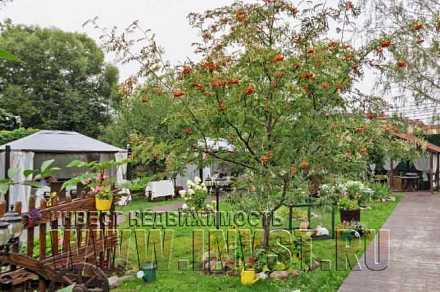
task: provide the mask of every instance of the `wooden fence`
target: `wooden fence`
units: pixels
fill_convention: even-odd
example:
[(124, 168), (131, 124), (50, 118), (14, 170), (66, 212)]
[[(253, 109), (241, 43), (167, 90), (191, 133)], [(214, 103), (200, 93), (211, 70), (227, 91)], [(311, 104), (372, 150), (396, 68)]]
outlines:
[[(96, 211), (94, 197), (83, 194), (79, 197), (72, 200), (67, 194), (64, 201), (51, 203), (49, 207), (45, 199), (41, 199), (39, 208), (35, 209), (36, 201), (33, 195), (29, 201), (29, 212), (21, 214), (21, 203), (17, 202), (14, 209), (23, 217), (25, 223), (20, 242), (12, 244), (9, 252), (1, 251), (0, 262), (3, 266), (0, 276), (0, 284), (9, 285), (13, 287), (38, 287), (38, 291), (45, 291), (51, 281), (55, 281), (53, 272), (69, 269), (70, 264), (88, 262), (104, 270), (112, 270), (114, 262), (113, 258), (117, 241), (117, 234), (114, 229), (117, 223), (117, 216), (112, 212), (110, 216)], [(0, 202), (0, 221), (6, 211), (6, 202)]]

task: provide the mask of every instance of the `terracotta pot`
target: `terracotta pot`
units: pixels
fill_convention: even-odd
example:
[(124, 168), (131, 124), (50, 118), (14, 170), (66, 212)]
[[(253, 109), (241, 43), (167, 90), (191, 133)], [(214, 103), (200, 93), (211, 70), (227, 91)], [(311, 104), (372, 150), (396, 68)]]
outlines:
[(344, 209), (340, 209), (340, 216), (341, 222), (360, 222), (360, 209), (348, 210)]

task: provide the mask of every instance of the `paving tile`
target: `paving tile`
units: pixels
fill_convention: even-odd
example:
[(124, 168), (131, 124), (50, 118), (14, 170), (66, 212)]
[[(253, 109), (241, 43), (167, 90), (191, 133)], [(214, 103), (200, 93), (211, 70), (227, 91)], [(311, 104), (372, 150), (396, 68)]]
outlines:
[[(440, 291), (440, 197), (427, 193), (407, 193), (382, 228), (390, 230), (390, 258), (389, 265), (384, 271), (372, 271), (365, 268), (365, 263), (362, 263), (363, 270), (359, 271), (352, 271), (338, 291), (345, 292), (382, 291), (386, 292), (399, 291), (411, 292), (418, 291)], [(369, 253), (374, 246), (369, 245)]]

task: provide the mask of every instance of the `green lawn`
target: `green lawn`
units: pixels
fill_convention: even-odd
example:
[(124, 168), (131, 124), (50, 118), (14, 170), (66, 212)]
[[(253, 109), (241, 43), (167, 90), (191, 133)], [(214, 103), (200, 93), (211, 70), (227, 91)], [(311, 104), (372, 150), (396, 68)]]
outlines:
[(167, 200), (153, 201), (149, 201), (144, 197), (143, 197), (137, 196), (139, 197), (134, 197), (132, 201), (129, 205), (125, 206), (119, 206), (115, 209), (118, 211), (127, 212), (131, 210), (143, 210), (150, 209), (167, 205), (171, 205), (179, 203), (183, 203), (185, 201), (181, 198), (171, 199)]
[[(129, 280), (113, 291), (235, 291), (285, 291), (290, 291), (293, 289), (300, 289), (301, 291), (336, 291), (350, 271), (335, 271), (334, 267), (328, 270), (322, 270), (318, 269), (312, 272), (307, 272), (301, 273), (299, 277), (285, 281), (273, 281), (269, 280), (261, 281), (250, 287), (241, 286), (238, 276), (213, 276), (206, 275), (201, 272), (185, 271), (177, 271), (177, 259), (171, 263), (170, 271), (157, 271), (157, 280), (153, 283), (147, 284), (140, 280)], [(371, 229), (379, 229), (392, 212), (401, 198), (398, 194), (396, 202), (376, 203), (370, 203), (371, 209), (363, 210), (361, 218), (362, 224)], [(173, 259), (191, 258), (191, 227), (183, 227), (176, 230), (173, 247)], [(318, 240), (313, 242), (312, 250), (314, 256), (323, 259), (335, 259), (335, 240)], [(150, 208), (158, 204), (162, 205), (172, 203), (167, 201), (155, 203), (135, 200), (133, 204), (122, 209), (124, 211)], [(316, 224), (321, 223), (329, 228), (329, 222), (331, 218), (327, 212), (319, 211), (313, 211), (319, 215), (314, 219)], [(130, 261), (133, 265), (137, 265), (136, 256), (132, 253), (130, 257)], [(226, 204), (222, 204), (223, 208), (229, 208)], [(337, 215), (337, 224), (339, 219), (339, 215)]]

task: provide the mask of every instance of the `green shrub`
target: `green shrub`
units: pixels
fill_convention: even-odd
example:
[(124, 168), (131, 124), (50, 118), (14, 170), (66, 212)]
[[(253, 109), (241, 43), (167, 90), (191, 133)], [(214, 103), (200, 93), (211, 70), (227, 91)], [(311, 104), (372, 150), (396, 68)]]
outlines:
[(388, 185), (387, 184), (377, 183), (372, 183), (371, 182), (370, 187), (373, 191), (372, 199), (377, 200), (381, 200), (387, 198), (391, 193), (391, 191)]
[(11, 130), (0, 130), (0, 145), (2, 145), (27, 136), (35, 133), (39, 130), (35, 129), (29, 128), (28, 129), (24, 128), (17, 128), (19, 129)]
[(347, 196), (345, 196), (341, 198), (338, 203), (339, 208), (346, 210), (354, 210), (359, 208), (359, 205), (357, 200), (351, 199)]

